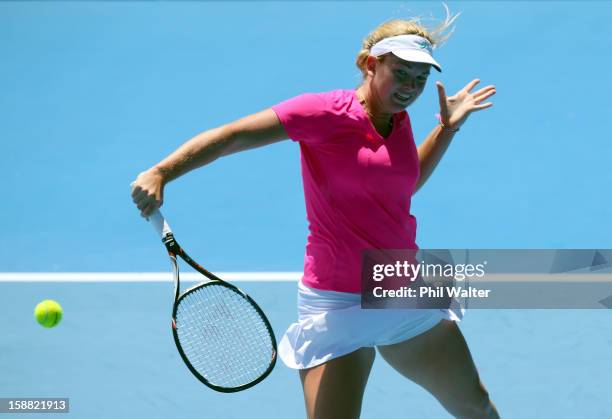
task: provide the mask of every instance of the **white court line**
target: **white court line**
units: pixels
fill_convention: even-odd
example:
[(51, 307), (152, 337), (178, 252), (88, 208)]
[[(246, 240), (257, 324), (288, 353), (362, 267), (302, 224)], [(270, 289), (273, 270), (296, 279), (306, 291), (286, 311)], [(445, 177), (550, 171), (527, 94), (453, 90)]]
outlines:
[[(173, 280), (171, 272), (0, 272), (0, 282), (169, 282)], [(284, 282), (297, 281), (302, 277), (302, 272), (212, 272), (222, 279), (229, 281)], [(181, 281), (201, 281), (203, 277), (199, 274), (194, 272), (180, 273)]]
[[(169, 282), (173, 280), (171, 272), (0, 272), (0, 282)], [(606, 273), (556, 274), (532, 274), (519, 273), (515, 274), (489, 274), (479, 280), (484, 283), (491, 282), (555, 282), (559, 283), (612, 282), (612, 274)], [(302, 272), (212, 272), (222, 279), (232, 282), (294, 282), (300, 280)], [(203, 276), (193, 271), (179, 274), (182, 281), (201, 281)], [(471, 279), (472, 284), (478, 283), (479, 279)]]

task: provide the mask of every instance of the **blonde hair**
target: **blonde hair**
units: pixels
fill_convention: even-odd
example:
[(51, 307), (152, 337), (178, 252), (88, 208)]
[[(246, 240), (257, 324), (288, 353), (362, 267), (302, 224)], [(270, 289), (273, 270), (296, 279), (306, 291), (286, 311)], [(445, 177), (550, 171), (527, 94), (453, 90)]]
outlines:
[[(366, 63), (372, 46), (384, 39), (392, 36), (405, 35), (417, 35), (426, 39), (435, 47), (442, 45), (452, 34), (454, 30), (453, 23), (461, 13), (452, 15), (446, 4), (443, 4), (446, 11), (446, 16), (442, 22), (436, 27), (429, 29), (421, 23), (421, 18), (417, 17), (408, 20), (400, 19), (394, 19), (383, 23), (377, 27), (363, 40), (361, 49), (358, 54), (355, 63), (365, 79), (367, 73), (366, 68)], [(382, 62), (384, 56), (377, 58)]]

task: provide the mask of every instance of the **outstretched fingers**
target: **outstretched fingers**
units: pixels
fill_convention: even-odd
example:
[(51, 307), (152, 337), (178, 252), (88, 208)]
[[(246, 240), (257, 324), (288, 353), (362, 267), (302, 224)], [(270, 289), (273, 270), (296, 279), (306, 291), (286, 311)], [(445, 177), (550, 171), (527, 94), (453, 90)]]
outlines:
[(474, 105), (473, 110), (476, 111), (482, 110), (490, 107), (494, 105), (493, 104), (492, 102), (488, 102), (484, 104)]
[(474, 100), (474, 104), (473, 109), (477, 111), (485, 109), (490, 107), (494, 104), (492, 102), (482, 103), (484, 101), (494, 95), (496, 92), (495, 86), (491, 85), (477, 91), (473, 96)]
[(468, 93), (480, 82), (480, 79), (474, 79), (465, 86), (462, 90), (463, 92)]
[(488, 86), (483, 88), (473, 93), (473, 96), (476, 101), (481, 101), (495, 94), (496, 93), (496, 89), (494, 85), (490, 85)]
[(439, 103), (440, 109), (443, 113), (446, 109), (447, 107), (446, 98), (447, 100), (445, 89), (442, 83), (438, 81), (436, 81), (436, 85), (438, 93)]

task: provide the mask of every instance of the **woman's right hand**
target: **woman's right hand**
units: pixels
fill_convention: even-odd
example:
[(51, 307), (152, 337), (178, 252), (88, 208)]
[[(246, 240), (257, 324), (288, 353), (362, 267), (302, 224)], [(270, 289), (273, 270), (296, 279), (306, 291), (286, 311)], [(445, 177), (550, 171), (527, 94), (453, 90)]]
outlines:
[(135, 181), (131, 183), (132, 188), (131, 195), (134, 203), (141, 212), (141, 216), (146, 218), (163, 204), (163, 191), (165, 184), (164, 178), (161, 172), (157, 168), (153, 168), (139, 174)]

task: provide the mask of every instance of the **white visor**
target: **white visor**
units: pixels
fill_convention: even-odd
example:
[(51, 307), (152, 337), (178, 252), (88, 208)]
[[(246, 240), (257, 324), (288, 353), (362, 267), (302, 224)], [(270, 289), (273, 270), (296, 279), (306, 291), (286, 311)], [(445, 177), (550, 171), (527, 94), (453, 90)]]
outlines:
[(432, 55), (433, 47), (431, 43), (425, 38), (415, 35), (400, 35), (386, 38), (371, 47), (370, 55), (377, 57), (390, 52), (399, 58), (407, 61), (431, 64), (437, 71), (441, 72), (441, 67), (434, 59)]

